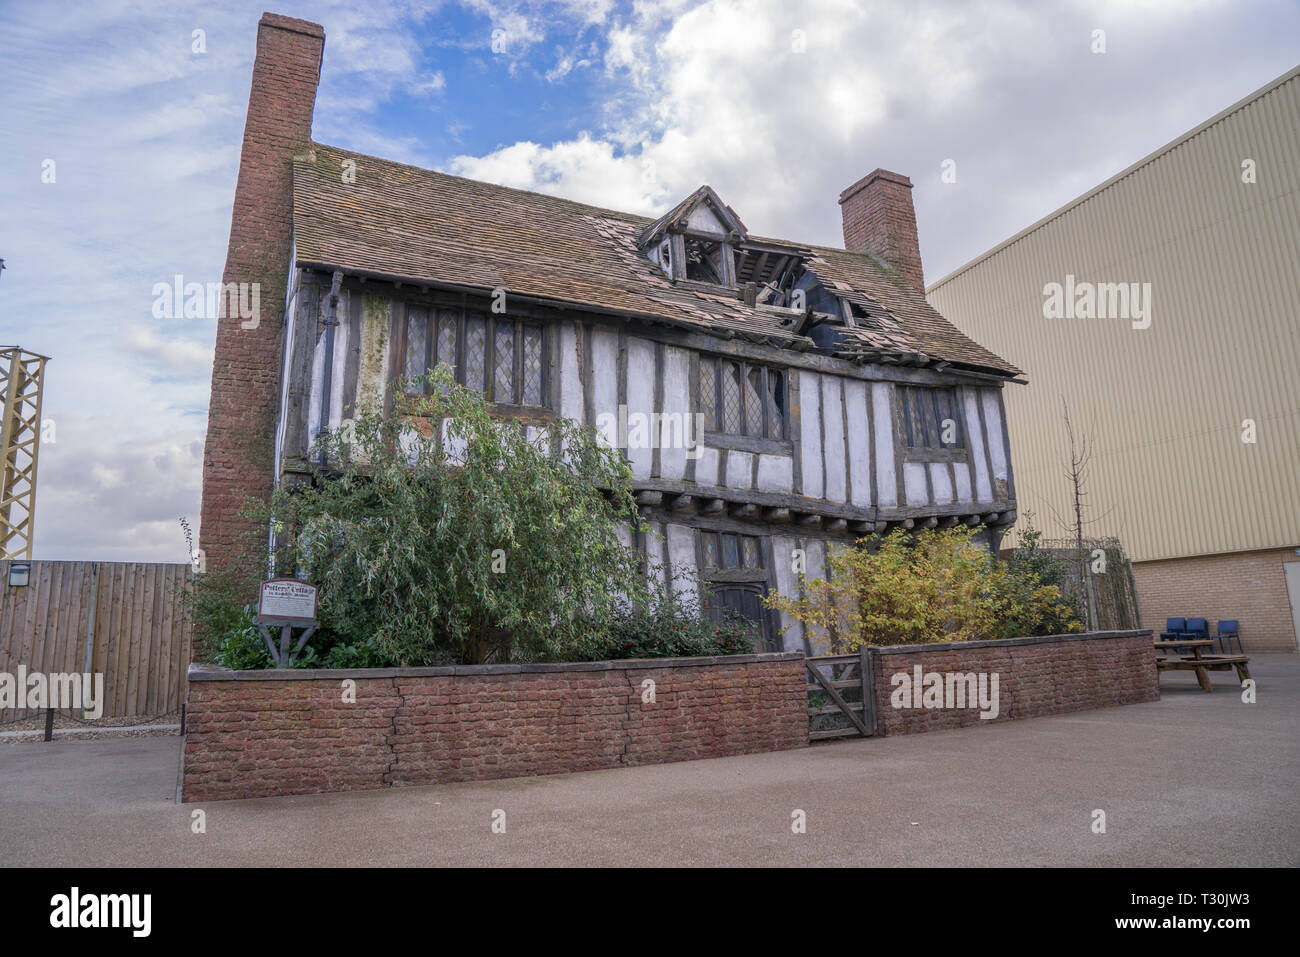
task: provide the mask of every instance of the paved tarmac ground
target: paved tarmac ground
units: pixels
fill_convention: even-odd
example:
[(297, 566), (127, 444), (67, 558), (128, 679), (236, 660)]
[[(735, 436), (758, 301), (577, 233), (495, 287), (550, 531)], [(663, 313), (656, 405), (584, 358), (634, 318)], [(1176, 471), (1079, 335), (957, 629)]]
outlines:
[[(1300, 734), (1300, 655), (1253, 657), (1259, 701), (1245, 705), (1233, 673), (1213, 673), (1214, 693), (1200, 692), (1191, 673), (1165, 673), (1159, 702), (911, 736), (835, 742), (795, 751), (577, 774), (353, 793), (183, 805), (174, 804), (180, 739), (176, 736), (0, 745), (0, 864), (11, 866), (518, 865), (888, 865), (1279, 866), (1300, 864)], [(791, 814), (806, 811), (807, 833), (792, 834)], [(206, 813), (206, 834), (191, 833), (194, 810)], [(1106, 834), (1091, 830), (1096, 809), (1106, 812)], [(505, 811), (506, 833), (493, 834), (492, 816)]]

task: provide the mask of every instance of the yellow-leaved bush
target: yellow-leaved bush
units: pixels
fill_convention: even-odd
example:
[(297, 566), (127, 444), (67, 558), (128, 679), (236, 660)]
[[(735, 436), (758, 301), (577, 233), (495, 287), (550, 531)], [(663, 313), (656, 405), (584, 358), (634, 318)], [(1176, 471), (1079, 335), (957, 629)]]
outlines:
[(1004, 638), (1083, 631), (1076, 613), (1055, 584), (1045, 584), (1034, 570), (996, 559), (986, 547), (972, 539), (979, 529), (958, 527), (910, 533), (900, 529), (885, 536), (873, 536), (852, 546), (833, 545), (828, 548), (826, 579), (801, 577), (798, 597), (775, 594), (766, 599), (768, 606), (786, 613), (809, 629), (815, 653), (849, 653), (864, 645), (883, 645)]

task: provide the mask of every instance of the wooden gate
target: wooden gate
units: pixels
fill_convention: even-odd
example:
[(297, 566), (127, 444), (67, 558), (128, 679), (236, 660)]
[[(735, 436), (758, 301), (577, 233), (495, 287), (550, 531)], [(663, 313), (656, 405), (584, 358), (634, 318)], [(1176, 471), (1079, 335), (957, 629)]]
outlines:
[(807, 686), (809, 701), (809, 739), (813, 741), (851, 736), (874, 736), (876, 729), (874, 678), (875, 648), (862, 646), (856, 654), (810, 656), (805, 661), (809, 682)]

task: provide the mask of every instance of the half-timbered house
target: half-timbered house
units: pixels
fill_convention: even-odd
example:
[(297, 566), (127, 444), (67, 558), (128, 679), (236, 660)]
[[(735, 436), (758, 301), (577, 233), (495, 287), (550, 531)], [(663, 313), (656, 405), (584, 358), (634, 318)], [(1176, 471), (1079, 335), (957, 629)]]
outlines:
[[(693, 577), (711, 584), (711, 602), (754, 618), (766, 648), (805, 648), (801, 629), (762, 610), (764, 593), (797, 589), (797, 568), (823, 575), (827, 545), (898, 527), (982, 526), (991, 547), (1016, 510), (1001, 390), (1019, 371), (957, 331), (925, 301), (909, 180), (878, 169), (840, 194), (846, 250), (755, 236), (714, 190), (703, 185), (658, 220), (429, 171), (309, 141), (312, 102), (301, 100), (324, 36), (312, 25), (267, 15), (262, 20), (254, 79), (248, 129), (281, 129), (281, 159), (268, 161), (267, 136), (245, 140), (244, 153), (231, 242), (231, 260), (266, 269), (256, 250), (273, 257), (287, 289), (283, 318), (271, 316), (263, 360), (273, 359), (271, 479), (280, 482), (310, 469), (313, 438), (365, 409), (393, 403), (405, 377), (441, 364), (527, 430), (561, 416), (590, 425), (627, 450), (638, 501), (652, 531), (627, 542), (685, 589)], [(222, 499), (232, 481), (219, 453), (231, 440), (210, 427), (203, 531), (206, 540), (222, 541)], [(262, 234), (235, 249), (243, 216), (265, 215), (268, 203), (284, 210), (287, 239), (279, 249)], [(217, 365), (246, 363), (248, 343), (229, 324), (218, 336)], [(219, 431), (224, 395), (236, 402), (237, 377), (214, 369), (213, 404)]]

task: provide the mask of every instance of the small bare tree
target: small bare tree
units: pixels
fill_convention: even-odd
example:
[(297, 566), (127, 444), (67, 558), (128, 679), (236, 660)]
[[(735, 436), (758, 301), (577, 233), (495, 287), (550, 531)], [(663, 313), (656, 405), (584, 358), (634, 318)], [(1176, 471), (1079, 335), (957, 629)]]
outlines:
[(1081, 604), (1082, 618), (1088, 628), (1095, 627), (1093, 612), (1088, 560), (1084, 542), (1084, 528), (1106, 517), (1110, 511), (1096, 519), (1085, 519), (1088, 475), (1094, 451), (1095, 418), (1089, 429), (1076, 433), (1065, 398), (1061, 396), (1064, 423), (1069, 446), (1069, 459), (1062, 466), (1071, 488), (1073, 515), (1066, 520), (1049, 505), (1054, 517), (1074, 542), (1078, 572), (1078, 587)]

